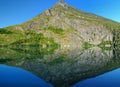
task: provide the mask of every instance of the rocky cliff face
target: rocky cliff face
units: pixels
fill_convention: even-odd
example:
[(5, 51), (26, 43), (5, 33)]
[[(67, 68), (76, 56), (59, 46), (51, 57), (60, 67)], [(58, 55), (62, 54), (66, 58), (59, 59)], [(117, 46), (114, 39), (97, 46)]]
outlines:
[[(39, 33), (43, 33), (45, 37), (52, 37), (55, 41), (56, 42), (60, 44), (64, 47), (65, 46), (71, 47), (72, 46), (80, 47), (86, 42), (90, 44), (97, 45), (98, 45), (104, 42), (109, 41), (113, 41), (113, 25), (115, 26), (114, 30), (119, 25), (118, 23), (111, 21), (95, 15), (94, 14), (86, 13), (82, 11), (80, 11), (74, 8), (63, 2), (58, 2), (51, 8), (47, 10), (41, 14), (29, 21), (19, 25), (15, 26), (12, 27), (12, 28), (23, 31), (26, 30), (28, 31), (33, 30), (37, 31)], [(60, 28), (64, 30), (63, 35), (59, 35), (48, 29), (48, 30), (43, 29), (47, 27), (52, 26), (56, 27), (56, 29), (58, 29)]]

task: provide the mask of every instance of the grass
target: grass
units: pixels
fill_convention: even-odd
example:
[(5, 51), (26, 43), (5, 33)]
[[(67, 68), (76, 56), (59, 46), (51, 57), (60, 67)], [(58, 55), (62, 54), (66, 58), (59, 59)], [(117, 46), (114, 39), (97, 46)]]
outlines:
[(84, 42), (82, 45), (83, 48), (85, 49), (92, 48), (94, 45), (87, 42)]
[[(59, 44), (55, 43), (53, 38), (45, 37), (44, 38), (43, 34), (32, 34), (28, 37), (30, 38), (27, 38), (27, 35), (25, 39), (22, 39), (15, 42), (10, 45), (21, 45), (25, 46), (23, 45), (28, 46), (37, 46), (35, 45), (40, 46), (45, 46), (46, 47), (54, 45), (58, 45)], [(28, 33), (28, 35), (29, 35), (29, 34)]]
[(7, 29), (0, 30), (2, 31), (2, 34), (0, 34), (0, 46), (33, 46), (37, 45), (38, 46), (42, 46), (47, 47), (53, 45), (58, 46), (58, 44), (54, 42), (54, 39), (50, 37), (44, 37), (44, 35), (42, 33), (38, 34), (34, 31), (30, 30), (29, 31), (25, 31), (24, 34), (17, 34), (13, 32), (14, 33), (9, 33), (5, 30)]
[(49, 27), (44, 28), (44, 30), (49, 30), (55, 33), (56, 34), (62, 35), (64, 31), (62, 28), (57, 28), (53, 26), (49, 26)]
[[(111, 50), (113, 47), (113, 42), (111, 41), (102, 41), (98, 46), (103, 50)], [(108, 45), (108, 46), (107, 47), (107, 45)]]
[(0, 28), (0, 34), (11, 34), (14, 33), (6, 29), (2, 28)]

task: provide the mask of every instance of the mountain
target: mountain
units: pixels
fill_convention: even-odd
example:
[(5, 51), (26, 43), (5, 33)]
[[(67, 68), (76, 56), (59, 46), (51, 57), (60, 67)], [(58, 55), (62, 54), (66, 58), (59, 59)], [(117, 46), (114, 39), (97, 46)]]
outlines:
[(58, 2), (51, 8), (47, 10), (39, 15), (28, 21), (14, 26), (6, 27), (5, 29), (1, 29), (0, 32), (0, 44), (1, 46), (6, 45), (30, 45), (40, 45), (44, 47), (54, 45), (58, 45), (62, 47), (83, 47), (88, 48), (96, 45), (99, 46), (103, 47), (106, 46), (110, 46), (111, 44), (116, 45), (116, 43), (120, 43), (117, 41), (119, 40), (120, 24), (116, 22), (110, 20), (93, 14), (84, 12), (77, 9), (65, 3), (60, 1), (61, 2)]

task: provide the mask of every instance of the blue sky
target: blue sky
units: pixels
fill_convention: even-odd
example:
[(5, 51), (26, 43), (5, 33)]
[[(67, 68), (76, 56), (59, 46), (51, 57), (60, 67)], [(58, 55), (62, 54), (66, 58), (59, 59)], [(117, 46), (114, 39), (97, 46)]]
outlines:
[[(31, 19), (32, 18), (36, 16), (47, 9), (53, 6), (58, 0), (0, 0), (0, 28), (8, 26), (10, 26), (24, 22)], [(78, 9), (92, 13), (108, 18), (118, 22), (120, 22), (120, 0), (65, 0), (67, 3), (73, 6)]]

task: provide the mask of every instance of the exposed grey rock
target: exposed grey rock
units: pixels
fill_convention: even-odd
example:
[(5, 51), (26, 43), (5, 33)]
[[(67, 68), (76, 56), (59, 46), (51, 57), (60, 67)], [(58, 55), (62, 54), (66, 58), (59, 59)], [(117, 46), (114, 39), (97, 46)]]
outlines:
[[(101, 43), (103, 41), (113, 41), (114, 36), (112, 31), (113, 29), (111, 27), (112, 25), (110, 24), (116, 24), (115, 22), (105, 19), (96, 15), (95, 15), (88, 13), (83, 12), (76, 9), (70, 6), (64, 2), (59, 1), (61, 2), (56, 3), (53, 7), (47, 10), (41, 14), (31, 20), (20, 25), (19, 24), (17, 28), (18, 30), (20, 29), (35, 30), (40, 29), (39, 30), (38, 32), (42, 32), (46, 37), (50, 37), (54, 38), (54, 40), (62, 45), (78, 46), (79, 43), (80, 47), (82, 45), (81, 43), (87, 42), (91, 44), (97, 45)], [(65, 31), (67, 30), (69, 31), (63, 34), (67, 37), (60, 39), (61, 37), (54, 34), (50, 32), (45, 32), (42, 30), (40, 30), (50, 26), (53, 26), (57, 28), (61, 28)], [(65, 41), (64, 39), (70, 40), (67, 42), (63, 42)], [(110, 27), (110, 28), (105, 25), (111, 25)], [(101, 23), (104, 22), (106, 23)], [(72, 32), (71, 30), (72, 28)]]

